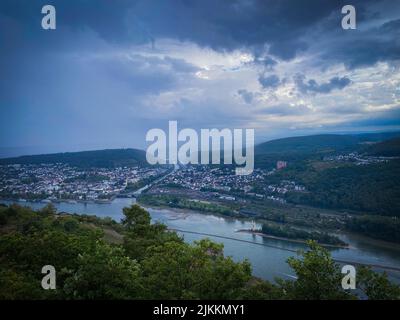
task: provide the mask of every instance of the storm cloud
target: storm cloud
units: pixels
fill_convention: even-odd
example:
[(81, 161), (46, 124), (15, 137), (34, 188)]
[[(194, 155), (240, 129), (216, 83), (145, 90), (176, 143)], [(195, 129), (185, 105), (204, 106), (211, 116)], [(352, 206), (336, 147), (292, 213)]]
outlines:
[[(357, 30), (341, 29), (341, 8), (348, 2), (340, 0), (232, 0), (176, 1), (120, 0), (73, 1), (61, 0), (2, 0), (0, 6), (0, 149), (26, 148), (44, 151), (64, 151), (80, 149), (145, 146), (145, 135), (148, 129), (165, 126), (168, 120), (179, 120), (181, 125), (194, 128), (209, 127), (256, 127), (256, 138), (293, 134), (301, 127), (302, 132), (353, 130), (375, 130), (379, 128), (400, 126), (398, 114), (400, 103), (400, 2), (365, 0), (352, 0), (357, 12)], [(41, 9), (44, 4), (54, 4), (57, 12), (57, 30), (41, 29)]]
[(281, 83), (281, 81), (277, 75), (273, 74), (271, 75), (260, 75), (258, 79), (263, 88), (274, 88), (278, 87)]
[(328, 93), (335, 89), (343, 89), (351, 83), (350, 79), (346, 77), (335, 77), (331, 78), (328, 82), (318, 84), (313, 78), (305, 82), (305, 76), (300, 74), (295, 76), (295, 82), (299, 90), (303, 93)]

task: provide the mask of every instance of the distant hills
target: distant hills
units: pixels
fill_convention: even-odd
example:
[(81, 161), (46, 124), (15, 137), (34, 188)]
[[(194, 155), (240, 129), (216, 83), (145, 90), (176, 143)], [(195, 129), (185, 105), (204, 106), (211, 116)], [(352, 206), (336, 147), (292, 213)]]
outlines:
[(370, 143), (375, 143), (395, 137), (400, 137), (400, 132), (391, 132), (387, 133), (349, 134), (328, 134), (305, 136), (277, 139), (262, 143), (256, 146), (255, 153), (259, 155), (262, 154), (272, 154), (277, 155), (281, 154), (290, 155), (315, 154), (323, 154), (362, 150)]
[[(357, 151), (371, 155), (394, 156), (400, 156), (400, 132), (389, 132), (385, 133), (349, 134), (326, 134), (284, 138), (268, 141), (255, 146), (255, 152), (256, 156), (255, 161), (257, 167), (267, 167), (274, 166), (277, 160), (295, 161), (310, 158), (320, 158), (326, 155)], [(104, 167), (108, 168), (113, 167), (124, 166), (147, 165), (145, 151), (137, 149), (132, 149), (110, 149), (91, 151), (56, 153), (51, 154), (31, 155), (0, 159), (0, 164), (29, 164), (52, 163), (63, 163), (79, 167)]]
[[(255, 166), (259, 168), (267, 168), (275, 165), (277, 160), (285, 160), (293, 163), (299, 160), (312, 159), (320, 159), (327, 155), (343, 154), (353, 152), (368, 152), (378, 155), (380, 149), (373, 149), (373, 146), (389, 139), (400, 137), (400, 132), (385, 132), (381, 133), (349, 134), (325, 134), (284, 138), (268, 141), (255, 146)], [(393, 147), (391, 144), (386, 147), (389, 148)], [(384, 154), (390, 154), (389, 150)]]
[(270, 141), (257, 145), (255, 150), (256, 154), (282, 154), (327, 153), (345, 149), (352, 147), (358, 144), (359, 140), (357, 137), (348, 135), (338, 135), (328, 134), (326, 135), (321, 135), (305, 136), (284, 138)]
[(143, 165), (147, 165), (145, 151), (136, 149), (106, 149), (104, 150), (59, 153), (50, 154), (36, 155), (22, 156), (11, 158), (0, 159), (0, 164), (30, 164), (53, 163), (60, 163), (67, 164), (78, 167), (100, 167), (109, 168), (121, 166), (134, 166), (139, 164)]
[(395, 139), (391, 139), (378, 143), (377, 143), (365, 149), (364, 152), (369, 155), (379, 156), (394, 157), (400, 156), (400, 138), (393, 138)]

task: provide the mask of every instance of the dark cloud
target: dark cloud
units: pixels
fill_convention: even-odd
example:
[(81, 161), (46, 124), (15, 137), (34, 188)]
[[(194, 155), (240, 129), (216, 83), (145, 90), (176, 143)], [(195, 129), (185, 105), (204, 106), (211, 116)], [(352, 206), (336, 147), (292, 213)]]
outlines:
[[(66, 28), (78, 32), (85, 29), (92, 30), (108, 42), (122, 44), (145, 43), (157, 43), (157, 39), (166, 38), (192, 41), (200, 45), (223, 51), (246, 47), (254, 52), (265, 52), (264, 48), (269, 48), (270, 54), (285, 60), (294, 58), (297, 53), (307, 49), (307, 35), (328, 18), (334, 16), (337, 27), (340, 30), (341, 7), (347, 3), (341, 0), (306, 0), (302, 1), (282, 0), (225, 0), (221, 1), (209, 0), (197, 1), (177, 0), (173, 1), (121, 0), (96, 0), (95, 5), (90, 1), (78, 1), (52, 0), (45, 3), (55, 5), (57, 10), (57, 19), (59, 31)], [(30, 37), (43, 38), (43, 31), (38, 28), (42, 16), (40, 12), (42, 1), (32, 0), (3, 0), (0, 6), (0, 13), (18, 23), (20, 32), (29, 33)], [(357, 12), (364, 12), (372, 0), (353, 0), (352, 4), (357, 7)], [(321, 34), (328, 30), (322, 29)]]
[[(187, 61), (167, 56), (169, 52), (157, 46), (160, 39), (171, 39), (175, 42), (186, 41), (224, 53), (239, 50), (253, 54), (256, 72), (261, 72), (258, 81), (263, 88), (276, 88), (286, 81), (273, 74), (282, 62), (302, 55), (313, 58), (316, 66), (323, 69), (339, 63), (353, 69), (381, 61), (392, 62), (400, 59), (400, 17), (395, 17), (396, 7), (391, 1), (351, 0), (357, 11), (357, 21), (361, 29), (345, 31), (340, 28), (341, 7), (349, 2), (342, 0), (207, 0), (199, 1), (189, 0), (159, 1), (137, 0), (47, 0), (1, 0), (0, 5), (0, 116), (0, 146), (41, 145), (45, 144), (76, 145), (77, 141), (88, 146), (94, 141), (103, 146), (116, 147), (121, 140), (127, 145), (132, 141), (143, 141), (145, 130), (166, 122), (163, 114), (155, 112), (150, 108), (160, 101), (176, 112), (176, 116), (190, 118), (190, 125), (243, 125), (246, 119), (235, 111), (223, 91), (234, 92), (239, 88), (246, 88), (246, 83), (240, 83), (242, 65), (235, 66), (238, 77), (238, 87), (228, 89), (223, 79), (213, 87), (201, 86), (206, 82), (214, 84), (212, 77), (206, 80), (196, 77), (196, 73), (203, 70)], [(346, 77), (335, 77), (324, 83), (303, 77), (296, 77), (298, 90), (308, 93), (325, 93), (346, 87), (351, 81)], [(41, 27), (41, 7), (45, 4), (54, 4), (57, 11), (57, 30), (45, 32)], [(304, 114), (310, 112), (306, 106), (277, 105), (265, 112), (279, 115)], [(257, 93), (241, 89), (236, 92), (246, 103), (251, 104), (257, 97)], [(179, 95), (186, 90), (193, 101)], [(139, 44), (147, 49), (135, 53)], [(306, 75), (309, 64), (299, 71)], [(383, 11), (392, 14), (390, 19), (382, 15)], [(175, 93), (181, 98), (177, 103)], [(145, 123), (144, 118), (152, 120)]]
[(338, 63), (342, 62), (350, 69), (372, 65), (380, 61), (391, 61), (400, 60), (400, 43), (398, 40), (400, 37), (400, 18), (383, 24), (379, 27), (365, 32), (354, 34), (350, 37), (345, 37), (342, 41), (338, 41), (336, 45), (329, 47), (330, 51), (323, 53), (322, 57), (329, 62)]
[(247, 104), (251, 104), (253, 101), (254, 97), (254, 93), (251, 92), (244, 89), (239, 89), (237, 93), (238, 93)]
[(299, 91), (303, 93), (328, 93), (335, 89), (343, 89), (351, 83), (350, 79), (346, 77), (338, 78), (340, 77), (335, 77), (331, 78), (328, 82), (319, 84), (313, 79), (311, 79), (305, 82), (305, 76), (298, 73), (294, 78), (295, 83)]
[(307, 49), (308, 45), (303, 41), (299, 41), (291, 39), (287, 41), (275, 42), (272, 43), (270, 48), (269, 53), (278, 57), (279, 57), (284, 60), (290, 60), (294, 58), (298, 53)]
[(280, 84), (281, 86), (282, 82), (277, 75), (273, 74), (274, 75), (265, 76), (267, 75), (260, 75), (258, 79), (259, 83), (261, 84), (263, 88), (277, 88)]
[(263, 66), (264, 66), (266, 70), (273, 70), (273, 69), (278, 63), (276, 60), (268, 56), (262, 57), (260, 57), (256, 56), (254, 62)]
[(169, 57), (162, 58), (154, 57), (149, 57), (136, 54), (126, 57), (108, 57), (95, 59), (87, 62), (86, 68), (88, 67), (99, 75), (113, 79), (126, 85), (130, 88), (131, 92), (143, 95), (148, 93), (157, 94), (163, 91), (172, 89), (176, 87), (181, 79), (184, 78), (186, 82), (200, 69), (191, 64), (180, 59), (176, 59)]

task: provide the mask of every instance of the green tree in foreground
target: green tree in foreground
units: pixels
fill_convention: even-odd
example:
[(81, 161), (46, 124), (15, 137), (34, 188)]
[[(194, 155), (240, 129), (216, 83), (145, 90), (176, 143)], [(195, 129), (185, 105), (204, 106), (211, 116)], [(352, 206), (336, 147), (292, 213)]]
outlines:
[(229, 257), (227, 258), (223, 256), (223, 245), (214, 243), (206, 238), (191, 245), (185, 243), (169, 242), (159, 246), (152, 247), (148, 256), (143, 262), (143, 279), (146, 292), (146, 298), (165, 299), (234, 299), (238, 297), (244, 286), (251, 279), (251, 269), (250, 264), (246, 261), (240, 263), (236, 263)]
[(142, 288), (140, 282), (140, 265), (134, 260), (127, 257), (123, 249), (119, 247), (114, 247), (97, 241), (94, 251), (85, 253), (78, 257), (78, 268), (71, 276), (67, 278), (64, 285), (64, 289), (66, 296), (76, 299), (131, 299), (140, 298), (142, 292)]
[[(279, 280), (274, 284), (252, 276), (250, 264), (246, 261), (234, 262), (231, 257), (224, 257), (223, 246), (205, 238), (190, 245), (175, 233), (170, 231), (162, 224), (151, 224), (150, 214), (140, 206), (135, 205), (124, 209), (123, 225), (112, 221), (91, 216), (67, 215), (58, 214), (51, 208), (39, 211), (17, 206), (0, 206), (0, 214), (2, 221), (0, 228), (0, 299), (352, 299), (357, 298), (341, 289), (342, 274), (327, 250), (312, 242), (308, 251), (302, 252), (300, 257), (289, 258), (288, 262), (298, 278), (290, 281)], [(369, 299), (399, 299), (400, 288), (389, 281), (386, 274), (379, 274), (365, 268), (360, 268), (357, 277), (357, 286)], [(57, 290), (43, 290), (40, 285), (42, 277), (41, 267), (50, 264), (57, 269)], [(104, 233), (111, 230), (124, 240), (117, 243), (107, 243)]]
[(122, 221), (123, 226), (125, 227), (123, 247), (131, 258), (140, 261), (146, 256), (147, 249), (153, 246), (160, 245), (164, 243), (172, 241), (180, 243), (184, 241), (174, 232), (169, 232), (164, 224), (156, 223), (151, 225), (151, 218), (149, 213), (144, 209), (138, 205), (135, 204), (128, 208), (124, 208), (123, 211), (125, 217)]
[(358, 268), (357, 281), (357, 285), (366, 295), (369, 299), (376, 300), (400, 300), (400, 287), (394, 284), (389, 281), (386, 273), (378, 273), (374, 272), (368, 267), (363, 267)]
[(313, 241), (309, 241), (310, 250), (301, 252), (303, 259), (300, 259), (292, 257), (288, 259), (288, 263), (295, 272), (297, 277), (297, 281), (278, 281), (285, 293), (285, 298), (291, 299), (314, 300), (329, 300), (348, 299), (353, 297), (349, 294), (341, 289), (341, 281), (343, 276), (340, 272), (339, 266), (334, 262), (328, 250), (318, 245)]

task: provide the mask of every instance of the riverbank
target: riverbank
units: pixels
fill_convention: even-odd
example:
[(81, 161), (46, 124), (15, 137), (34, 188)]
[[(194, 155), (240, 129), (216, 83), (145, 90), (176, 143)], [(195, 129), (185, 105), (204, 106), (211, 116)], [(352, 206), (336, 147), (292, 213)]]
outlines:
[[(325, 247), (338, 248), (348, 248), (348, 244), (340, 239), (336, 236), (333, 236), (325, 232), (316, 232), (314, 229), (300, 230), (286, 226), (284, 227), (291, 229), (285, 232), (292, 235), (291, 237), (280, 234), (274, 235), (269, 232), (265, 233), (261, 231), (261, 227), (259, 233), (271, 239), (274, 239), (286, 241), (290, 241), (296, 243), (301, 243), (307, 245), (307, 240), (310, 239), (316, 241)], [(155, 202), (141, 201), (140, 196), (138, 199), (138, 203), (144, 207), (159, 208), (173, 210), (180, 210), (198, 213), (201, 214), (209, 214), (222, 217), (223, 218), (228, 219), (232, 218), (241, 221), (256, 223), (264, 228), (265, 224), (262, 220), (238, 215), (234, 216), (224, 213), (194, 208), (182, 207), (178, 207), (165, 203), (165, 201), (156, 203)], [(248, 229), (242, 231), (255, 233), (254, 230)], [(298, 236), (293, 235), (294, 230)], [(319, 235), (325, 235), (321, 238)], [(282, 234), (282, 230), (280, 230)]]
[[(251, 234), (260, 236), (264, 238), (286, 241), (296, 243), (307, 244), (308, 240), (294, 239), (287, 238), (268, 235), (259, 231), (252, 230), (246, 229), (242, 229), (240, 230), (236, 230), (236, 232), (250, 233)], [(320, 245), (324, 247), (334, 248), (347, 249), (352, 249), (352, 247), (347, 244), (348, 245), (337, 245), (331, 244), (317, 243)]]

